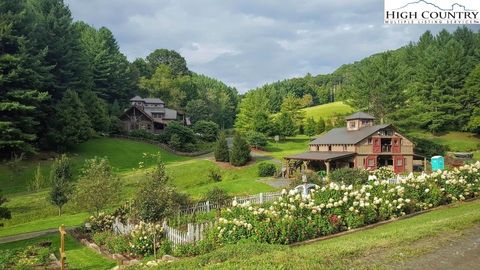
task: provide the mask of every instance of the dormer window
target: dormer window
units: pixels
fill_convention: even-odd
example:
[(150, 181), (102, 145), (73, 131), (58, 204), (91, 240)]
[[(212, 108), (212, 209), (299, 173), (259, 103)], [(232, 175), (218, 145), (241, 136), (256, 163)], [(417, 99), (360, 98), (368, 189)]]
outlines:
[(356, 128), (356, 122), (354, 121), (350, 121), (349, 124), (350, 128)]

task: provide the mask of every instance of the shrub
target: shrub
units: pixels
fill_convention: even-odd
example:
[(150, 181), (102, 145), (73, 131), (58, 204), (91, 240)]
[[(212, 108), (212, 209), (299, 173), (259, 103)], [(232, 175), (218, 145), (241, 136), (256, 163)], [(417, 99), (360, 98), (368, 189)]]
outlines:
[(219, 170), (215, 169), (209, 169), (208, 177), (210, 181), (216, 182), (220, 182), (222, 180), (222, 176)]
[(139, 138), (141, 138), (151, 140), (158, 140), (158, 138), (156, 134), (149, 132), (145, 130), (137, 129), (139, 130), (133, 130), (128, 133), (128, 136)]
[(200, 137), (204, 140), (210, 142), (212, 142), (216, 140), (219, 132), (219, 125), (214, 122), (210, 121), (200, 120), (193, 125), (193, 129), (195, 133), (199, 134)]
[(172, 134), (168, 143), (168, 144), (172, 149), (177, 150), (181, 150), (182, 148), (182, 143), (180, 137), (176, 134)]
[(358, 185), (367, 183), (369, 172), (365, 170), (361, 169), (353, 168), (341, 168), (331, 171), (329, 177), (330, 181), (341, 183), (348, 185), (352, 184), (353, 185)]
[(276, 167), (274, 164), (265, 162), (261, 162), (258, 166), (258, 175), (261, 177), (274, 176), (276, 173)]
[(205, 195), (203, 199), (206, 201), (212, 202), (213, 203), (217, 203), (221, 205), (224, 205), (231, 200), (231, 198), (226, 191), (217, 187), (213, 187), (215, 188), (209, 190)]
[(433, 156), (438, 155), (444, 156), (447, 151), (449, 150), (448, 146), (442, 145), (431, 140), (421, 138), (410, 135), (408, 136), (415, 145), (415, 152), (421, 155), (425, 156), (429, 158)]
[(115, 220), (115, 217), (112, 215), (106, 214), (102, 212), (95, 216), (90, 216), (87, 222), (89, 222), (91, 226), (92, 231), (96, 232), (111, 231)]
[(266, 146), (267, 144), (267, 137), (263, 134), (259, 132), (254, 131), (250, 131), (246, 133), (246, 139), (249, 145), (254, 148), (257, 149), (259, 149)]
[(179, 138), (180, 142), (181, 145), (185, 145), (187, 143), (195, 143), (195, 135), (192, 129), (178, 122), (170, 122), (166, 127), (164, 132), (167, 140), (168, 141), (170, 142), (173, 135), (175, 135)]
[(129, 248), (131, 253), (138, 255), (148, 255), (153, 254), (154, 246), (159, 249), (163, 240), (163, 228), (158, 224), (140, 222), (134, 229), (131, 233), (130, 236)]
[(127, 253), (130, 249), (130, 244), (129, 237), (121, 234), (111, 234), (110, 236), (106, 238), (105, 243), (105, 247), (112, 253), (123, 254)]
[(49, 194), (49, 198), (50, 203), (58, 207), (59, 215), (61, 215), (63, 206), (68, 202), (72, 193), (73, 189), (71, 182), (72, 176), (72, 168), (70, 159), (64, 154), (55, 159), (52, 165), (50, 173), (50, 182), (52, 186)]
[(223, 133), (221, 133), (216, 143), (214, 151), (215, 160), (218, 161), (224, 162), (228, 162), (229, 160), (230, 151), (229, 150), (228, 145), (225, 134)]
[(11, 211), (7, 208), (3, 206), (2, 205), (8, 201), (1, 193), (1, 189), (0, 191), (0, 227), (3, 227), (3, 223), (1, 221), (4, 219), (11, 219)]
[(233, 144), (232, 149), (230, 153), (230, 159), (229, 157), (230, 163), (234, 166), (242, 166), (246, 164), (251, 158), (250, 153), (250, 148), (244, 138), (242, 138), (238, 133), (234, 136), (233, 140)]

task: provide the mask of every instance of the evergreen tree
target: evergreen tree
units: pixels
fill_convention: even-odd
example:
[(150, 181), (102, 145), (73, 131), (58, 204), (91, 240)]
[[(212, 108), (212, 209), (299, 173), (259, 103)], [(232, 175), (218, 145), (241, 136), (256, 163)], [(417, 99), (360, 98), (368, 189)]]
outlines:
[(232, 148), (231, 150), (229, 159), (230, 163), (234, 166), (242, 166), (246, 164), (251, 158), (250, 153), (250, 148), (246, 140), (238, 133), (234, 135)]
[(320, 118), (317, 123), (317, 128), (316, 132), (317, 134), (321, 134), (326, 131), (326, 126), (325, 122), (323, 118)]
[[(4, 220), (5, 219), (11, 219), (11, 212), (9, 209), (2, 205), (8, 201), (5, 197), (2, 196), (1, 189), (0, 191), (0, 221)], [(0, 222), (0, 227), (3, 227), (4, 224)]]
[(293, 117), (286, 112), (282, 112), (277, 116), (276, 123), (277, 121), (279, 135), (283, 137), (293, 136), (296, 135), (297, 129), (294, 122)]
[(225, 133), (222, 132), (217, 140), (214, 151), (215, 160), (218, 161), (224, 162), (228, 162), (229, 161), (230, 153), (228, 146), (228, 144), (226, 138)]
[(471, 132), (480, 133), (480, 99), (478, 98), (480, 95), (480, 65), (477, 65), (476, 67), (469, 75), (466, 79), (466, 81), (463, 92), (463, 97), (460, 101), (462, 102), (463, 108), (465, 113), (463, 117), (466, 122), (463, 129)]
[(239, 132), (255, 131), (263, 133), (267, 133), (270, 129), (271, 115), (269, 111), (268, 100), (268, 96), (263, 92), (258, 91), (254, 91), (246, 94), (242, 100), (239, 106), (239, 112), (235, 123), (235, 127)]
[(12, 155), (22, 153), (34, 153), (34, 143), (39, 132), (38, 123), (39, 106), (48, 98), (48, 94), (34, 89), (42, 85), (42, 78), (47, 69), (42, 66), (40, 62), (44, 55), (40, 53), (36, 54), (28, 37), (31, 30), (26, 19), (25, 8), (22, 1), (1, 1), (0, 6), (0, 117), (0, 151), (1, 155), (8, 158)]
[(304, 130), (305, 134), (311, 137), (317, 133), (318, 125), (312, 117), (308, 117), (306, 120), (306, 122)]
[(69, 201), (73, 188), (71, 181), (72, 179), (72, 171), (70, 159), (65, 155), (63, 155), (53, 161), (50, 173), (50, 181), (52, 188), (49, 194), (49, 201), (54, 205), (58, 207), (59, 211), (59, 215), (61, 215), (63, 206)]
[(54, 125), (54, 129), (50, 132), (49, 136), (52, 141), (61, 148), (67, 148), (84, 141), (90, 138), (93, 132), (90, 121), (83, 104), (75, 91), (71, 90), (67, 90), (62, 99), (56, 106)]
[(82, 102), (87, 109), (86, 113), (89, 117), (91, 123), (94, 130), (98, 132), (108, 132), (110, 127), (110, 120), (107, 109), (107, 106), (104, 101), (97, 97), (95, 93), (91, 91), (85, 91), (82, 95)]

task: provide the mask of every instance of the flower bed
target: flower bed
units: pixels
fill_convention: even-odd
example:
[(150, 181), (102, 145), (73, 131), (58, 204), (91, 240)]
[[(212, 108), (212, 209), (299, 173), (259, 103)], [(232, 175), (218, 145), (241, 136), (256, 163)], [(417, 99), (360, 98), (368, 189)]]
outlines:
[(470, 165), (466, 165), (451, 171), (435, 172), (429, 175), (409, 176), (396, 184), (391, 184), (386, 180), (379, 177), (378, 180), (373, 179), (363, 185), (357, 186), (332, 183), (305, 196), (301, 196), (294, 190), (288, 192), (284, 190), (281, 198), (272, 203), (259, 206), (253, 206), (248, 203), (240, 204), (234, 204), (232, 208), (222, 210), (218, 225), (214, 230), (215, 240), (218, 244), (235, 243), (244, 239), (257, 242), (281, 244), (289, 244), (339, 232), (394, 218), (440, 205), (475, 197), (480, 195), (480, 162)]

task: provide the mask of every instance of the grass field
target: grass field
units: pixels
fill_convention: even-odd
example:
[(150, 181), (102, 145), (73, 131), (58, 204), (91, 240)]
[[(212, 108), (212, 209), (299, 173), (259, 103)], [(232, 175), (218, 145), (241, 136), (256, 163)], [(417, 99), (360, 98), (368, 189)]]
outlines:
[(269, 143), (265, 149), (266, 154), (282, 161), (284, 157), (290, 155), (303, 152), (308, 150), (308, 144), (311, 140), (308, 136), (302, 135), (298, 135), (294, 137), (289, 137), (279, 142), (269, 141)]
[(410, 132), (412, 135), (431, 140), (440, 144), (445, 145), (449, 147), (451, 151), (478, 151), (480, 147), (480, 136), (473, 133), (463, 132), (449, 132), (435, 136), (430, 133), (425, 132), (421, 131)]
[[(172, 162), (188, 160), (189, 158), (178, 156), (168, 152), (153, 145), (129, 140), (108, 138), (96, 138), (81, 144), (74, 148), (69, 155), (72, 157), (73, 166), (77, 171), (83, 164), (85, 159), (93, 158), (94, 156), (103, 157), (108, 157), (110, 164), (119, 172), (131, 171), (138, 167), (138, 163), (144, 160), (143, 153), (153, 154), (160, 152), (162, 156), (162, 160), (168, 164)], [(51, 160), (30, 160), (20, 162), (18, 171), (13, 171), (5, 164), (0, 164), (0, 188), (4, 194), (9, 194), (27, 191), (27, 184), (33, 177), (37, 164), (40, 164), (43, 176), (48, 178), (51, 162)], [(153, 165), (154, 159), (146, 160), (146, 166)]]
[(229, 245), (207, 254), (164, 265), (156, 269), (300, 269), (385, 269), (401, 260), (433, 249), (439, 245), (438, 239), (449, 235), (453, 237), (463, 230), (480, 224), (480, 199), (467, 203), (462, 203), (432, 211), (425, 214), (383, 225), (378, 227), (323, 241), (296, 247), (250, 243)]
[[(79, 243), (73, 238), (67, 235), (65, 242), (65, 246), (68, 269), (82, 270), (85, 269), (96, 269), (101, 270), (106, 269), (110, 269), (116, 265), (115, 261), (106, 258)], [(59, 234), (52, 234), (52, 235), (26, 240), (19, 241), (0, 245), (0, 256), (3, 251), (14, 249), (22, 249), (29, 245), (33, 245), (42, 242), (52, 242), (52, 246), (56, 251), (60, 246)]]
[(327, 119), (337, 114), (344, 114), (353, 112), (354, 110), (353, 108), (341, 101), (337, 101), (339, 102), (336, 102), (325, 104), (315, 106), (302, 109), (305, 113), (307, 118), (308, 117), (312, 117), (316, 120), (321, 119), (319, 118)]

